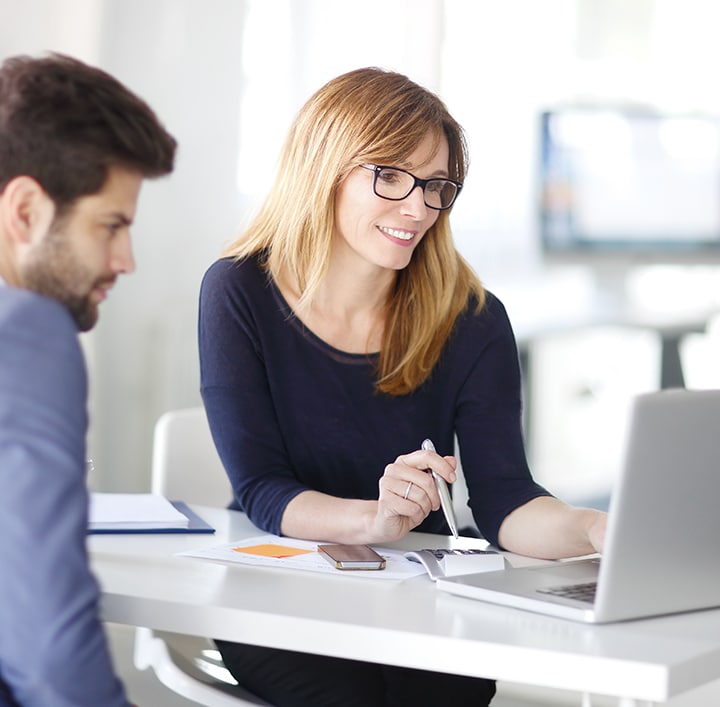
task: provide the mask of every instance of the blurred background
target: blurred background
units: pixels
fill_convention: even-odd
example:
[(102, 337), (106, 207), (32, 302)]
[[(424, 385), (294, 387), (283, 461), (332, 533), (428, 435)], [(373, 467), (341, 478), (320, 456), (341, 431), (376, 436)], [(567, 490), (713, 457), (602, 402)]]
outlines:
[(271, 180), (281, 142), (296, 110), (323, 82), (347, 70), (370, 64), (398, 70), (440, 94), (468, 134), (472, 169), (452, 217), (458, 246), (490, 289), (504, 300), (516, 329), (525, 373), (528, 452), (537, 477), (572, 502), (605, 498), (620, 460), (628, 405), (633, 394), (663, 386), (720, 387), (713, 322), (720, 305), (720, 91), (718, 87), (720, 5), (714, 0), (368, 0), (27, 0), (0, 0), (0, 57), (60, 50), (108, 70), (149, 102), (181, 144), (176, 171), (170, 178), (145, 184), (133, 233), (138, 271), (117, 284), (94, 331), (84, 336), (91, 372), (91, 425), (89, 445), (96, 469), (90, 483), (98, 491), (148, 491), (153, 424), (164, 410), (200, 404), (196, 339), (198, 291), (202, 274), (256, 207)]

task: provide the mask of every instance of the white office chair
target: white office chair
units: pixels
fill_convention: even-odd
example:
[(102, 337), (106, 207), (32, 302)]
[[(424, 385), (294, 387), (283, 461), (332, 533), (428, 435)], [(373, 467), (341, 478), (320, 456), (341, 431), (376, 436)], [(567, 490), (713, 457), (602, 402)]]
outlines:
[(232, 489), (213, 442), (204, 408), (196, 407), (165, 412), (157, 421), (154, 432), (152, 468), (152, 492), (163, 495), (172, 500), (181, 500), (202, 505), (227, 507), (232, 498)]
[[(152, 474), (152, 491), (170, 499), (207, 505), (226, 506), (232, 498), (231, 487), (214, 446), (204, 409), (199, 407), (167, 412), (159, 418), (154, 430)], [(157, 631), (140, 626), (135, 633), (134, 664), (138, 670), (153, 669), (160, 682), (176, 693), (207, 707), (271, 707), (268, 703), (253, 695), (239, 685), (225, 667), (216, 648), (208, 638)]]

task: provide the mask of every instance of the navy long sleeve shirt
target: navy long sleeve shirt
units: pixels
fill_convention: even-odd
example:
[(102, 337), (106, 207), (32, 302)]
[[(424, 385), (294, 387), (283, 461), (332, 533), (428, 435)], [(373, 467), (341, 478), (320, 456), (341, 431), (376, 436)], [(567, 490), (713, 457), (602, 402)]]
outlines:
[[(494, 544), (505, 515), (524, 503), (547, 492), (532, 480), (525, 456), (521, 422), (521, 384), (516, 342), (502, 303), (489, 292), (484, 308), (478, 313), (472, 300), (459, 319), (430, 378), (410, 395), (390, 396), (375, 391), (376, 356), (344, 353), (316, 337), (294, 315), (277, 288), (253, 256), (242, 261), (221, 258), (208, 269), (201, 286), (199, 320), (201, 391), (213, 436), (234, 490), (233, 508), (244, 510), (258, 528), (280, 535), (281, 518), (289, 501), (302, 491), (311, 489), (342, 498), (378, 499), (378, 483), (386, 465), (401, 455), (419, 449), (423, 438), (431, 437), (439, 454), (453, 454), (456, 436), (473, 516), (484, 537)], [(427, 532), (449, 533), (441, 511), (434, 511), (416, 529)]]

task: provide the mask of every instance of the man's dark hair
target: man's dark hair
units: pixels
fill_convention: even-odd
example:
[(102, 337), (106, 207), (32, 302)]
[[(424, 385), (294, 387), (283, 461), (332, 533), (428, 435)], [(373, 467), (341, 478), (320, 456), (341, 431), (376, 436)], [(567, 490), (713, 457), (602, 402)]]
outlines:
[(158, 177), (172, 172), (177, 141), (164, 129), (151, 108), (116, 79), (103, 71), (67, 56), (52, 54), (41, 58), (18, 56), (7, 59), (0, 67), (0, 194), (13, 177), (24, 175), (34, 178), (55, 202), (58, 214), (80, 197), (96, 193), (102, 189), (110, 167), (117, 166), (137, 171), (145, 177)]

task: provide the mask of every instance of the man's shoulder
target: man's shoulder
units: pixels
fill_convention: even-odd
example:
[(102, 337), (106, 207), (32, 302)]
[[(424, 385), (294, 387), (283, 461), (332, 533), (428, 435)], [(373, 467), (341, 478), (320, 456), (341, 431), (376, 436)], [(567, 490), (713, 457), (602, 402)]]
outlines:
[(25, 289), (3, 286), (0, 290), (0, 328), (3, 332), (3, 336), (8, 336), (14, 332), (20, 335), (24, 332), (40, 330), (46, 332), (46, 337), (53, 335), (57, 336), (62, 335), (77, 338), (77, 329), (67, 309), (56, 301)]
[(57, 302), (27, 290), (2, 286), (0, 290), (0, 336), (2, 343), (0, 350), (0, 384), (5, 392), (14, 391), (18, 394), (27, 394), (45, 389), (49, 393), (54, 390), (58, 395), (75, 395), (73, 391), (80, 391), (80, 395), (84, 394), (86, 383), (85, 364), (76, 326), (67, 309)]

